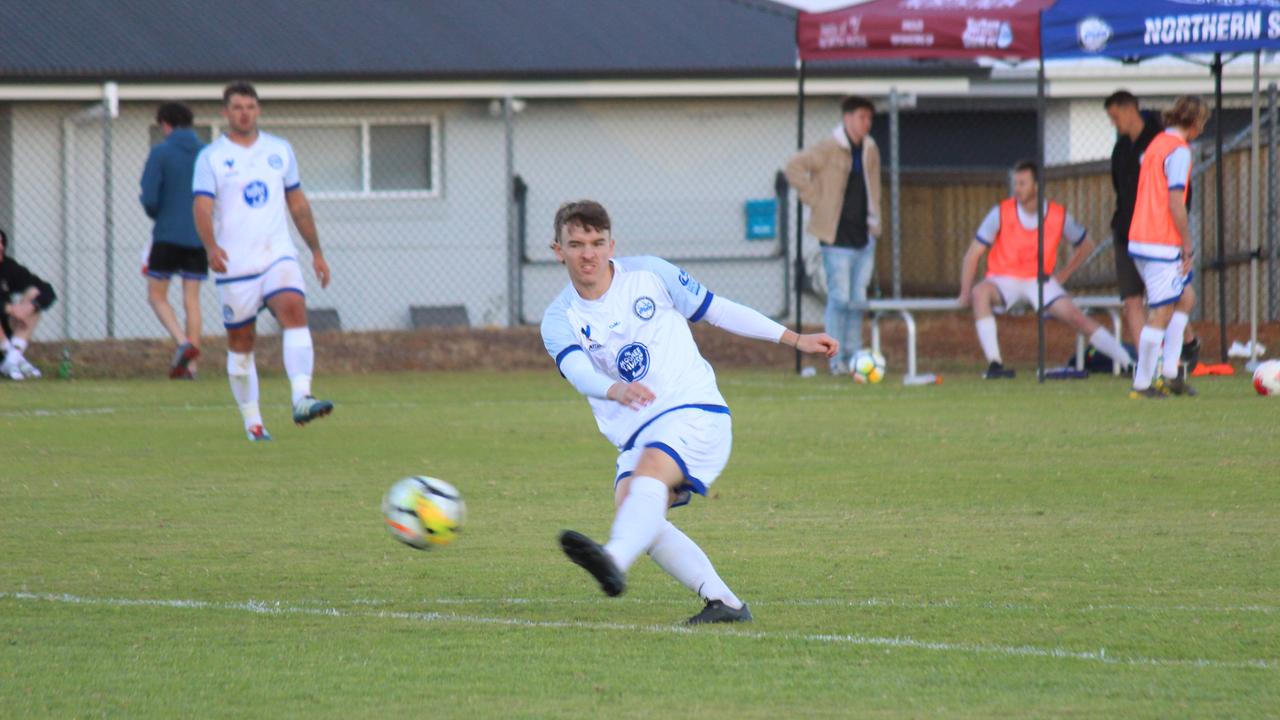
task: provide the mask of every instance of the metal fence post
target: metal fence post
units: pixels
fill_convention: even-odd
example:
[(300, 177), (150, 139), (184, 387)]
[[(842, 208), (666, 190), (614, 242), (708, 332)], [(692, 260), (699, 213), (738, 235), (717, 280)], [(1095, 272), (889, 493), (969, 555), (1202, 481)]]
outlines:
[(118, 114), (118, 88), (115, 82), (106, 82), (103, 88), (103, 124), (104, 222), (105, 299), (106, 338), (115, 338), (115, 328), (114, 231), (114, 219), (113, 196), (114, 192), (113, 171), (113, 120)]
[(522, 316), (522, 302), (520, 284), (521, 268), (515, 212), (515, 188), (513, 108), (513, 97), (507, 96), (502, 99), (502, 115), (504, 127), (504, 175), (505, 187), (504, 200), (506, 215), (506, 222), (508, 257), (508, 328), (519, 324)]
[(1268, 276), (1269, 317), (1274, 320), (1280, 318), (1280, 260), (1277, 254), (1277, 203), (1280, 199), (1277, 195), (1277, 134), (1277, 111), (1278, 92), (1277, 83), (1271, 82), (1268, 88), (1269, 119), (1268, 124), (1268, 191), (1267, 234), (1268, 250), (1267, 254)]
[(892, 263), (892, 294), (895, 299), (901, 299), (902, 293), (901, 242), (901, 220), (900, 189), (901, 172), (900, 151), (900, 108), (899, 95), (896, 85), (890, 89), (889, 104), (890, 136), (890, 180)]

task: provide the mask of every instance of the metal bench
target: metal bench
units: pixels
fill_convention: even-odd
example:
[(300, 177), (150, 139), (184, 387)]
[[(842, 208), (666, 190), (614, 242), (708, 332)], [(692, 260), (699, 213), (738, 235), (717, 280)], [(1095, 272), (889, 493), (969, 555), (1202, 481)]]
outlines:
[[(918, 374), (917, 361), (917, 329), (913, 313), (968, 310), (953, 298), (917, 298), (913, 299), (880, 299), (867, 301), (866, 308), (871, 313), (871, 348), (878, 352), (881, 346), (879, 323), (880, 316), (887, 313), (896, 313), (904, 322), (907, 334), (907, 372), (903, 380), (904, 385), (916, 385), (933, 384), (937, 382), (936, 374)], [(1119, 310), (1122, 306), (1120, 298), (1113, 296), (1076, 296), (1071, 299), (1083, 311), (1104, 310), (1110, 315), (1116, 338), (1121, 336), (1121, 320)], [(1077, 333), (1076, 369), (1083, 369), (1086, 344), (1086, 337)], [(1119, 375), (1122, 369), (1113, 362), (1113, 374)]]

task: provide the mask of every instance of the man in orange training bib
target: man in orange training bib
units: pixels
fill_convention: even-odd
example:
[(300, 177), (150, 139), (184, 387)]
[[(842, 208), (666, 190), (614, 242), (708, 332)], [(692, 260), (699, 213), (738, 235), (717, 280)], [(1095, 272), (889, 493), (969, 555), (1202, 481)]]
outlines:
[[(994, 312), (996, 308), (1007, 310), (1023, 301), (1038, 310), (1037, 270), (1038, 236), (1036, 201), (1038, 192), (1036, 164), (1030, 161), (1021, 161), (1014, 167), (1014, 195), (990, 210), (963, 259), (959, 302), (973, 307), (978, 338), (988, 364), (983, 376), (988, 379), (1013, 378), (1015, 371), (1004, 367), (998, 343)], [(1045, 214), (1044, 250), (1044, 311), (1087, 336), (1091, 344), (1125, 368), (1133, 363), (1132, 358), (1116, 338), (1077, 308), (1062, 286), (1074, 271), (1087, 259), (1094, 246), (1085, 229), (1060, 204), (1048, 202)], [(1059, 243), (1066, 236), (1074, 249), (1065, 268), (1053, 275)], [(980, 258), (989, 249), (987, 274), (977, 286), (973, 284)]]

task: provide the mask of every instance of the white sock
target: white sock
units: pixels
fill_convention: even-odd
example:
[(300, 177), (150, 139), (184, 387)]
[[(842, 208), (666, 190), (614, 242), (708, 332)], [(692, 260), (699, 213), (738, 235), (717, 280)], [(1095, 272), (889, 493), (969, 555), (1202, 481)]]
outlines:
[(685, 534), (668, 521), (661, 526), (656, 539), (648, 550), (650, 557), (666, 572), (706, 600), (718, 600), (735, 609), (742, 608), (742, 602), (728, 587), (719, 576), (703, 550)]
[(1002, 363), (997, 336), (995, 317), (980, 318), (975, 323), (980, 344), (983, 352), (988, 362)]
[(1166, 331), (1148, 326), (1144, 326), (1139, 337), (1138, 360), (1134, 374), (1133, 385), (1134, 390), (1144, 390), (1150, 387), (1153, 381), (1160, 347)]
[(282, 334), (282, 345), (284, 365), (291, 384), (293, 405), (297, 405), (300, 400), (311, 394), (311, 383), (314, 361), (314, 352), (311, 334), (308, 327), (285, 329)]
[(1168, 378), (1173, 378), (1177, 376), (1178, 367), (1180, 359), (1184, 332), (1189, 320), (1187, 313), (1175, 311), (1172, 315), (1168, 325), (1163, 335), (1164, 349), (1162, 368), (1163, 375)]
[(669, 492), (667, 486), (654, 477), (632, 476), (628, 494), (618, 509), (611, 530), (610, 539), (605, 548), (619, 569), (626, 572), (640, 554), (652, 545), (665, 519)]
[(23, 354), (28, 347), (28, 341), (20, 337), (15, 337), (10, 340), (10, 347), (20, 356)]
[(1100, 327), (1089, 337), (1089, 342), (1094, 346), (1117, 362), (1123, 367), (1133, 364), (1133, 359), (1121, 343), (1104, 328)]
[(253, 353), (237, 353), (228, 351), (227, 356), (227, 372), (232, 393), (242, 415), (246, 429), (263, 424), (258, 403), (258, 377)]

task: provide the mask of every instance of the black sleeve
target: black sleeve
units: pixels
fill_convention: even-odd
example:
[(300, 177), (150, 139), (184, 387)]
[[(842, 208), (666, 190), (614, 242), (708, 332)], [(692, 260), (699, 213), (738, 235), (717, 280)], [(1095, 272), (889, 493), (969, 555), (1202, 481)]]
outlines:
[(10, 287), (16, 291), (23, 292), (32, 287), (36, 287), (39, 293), (34, 300), (34, 304), (42, 311), (46, 310), (56, 301), (56, 294), (50, 284), (31, 272), (23, 265), (13, 261), (10, 276)]

